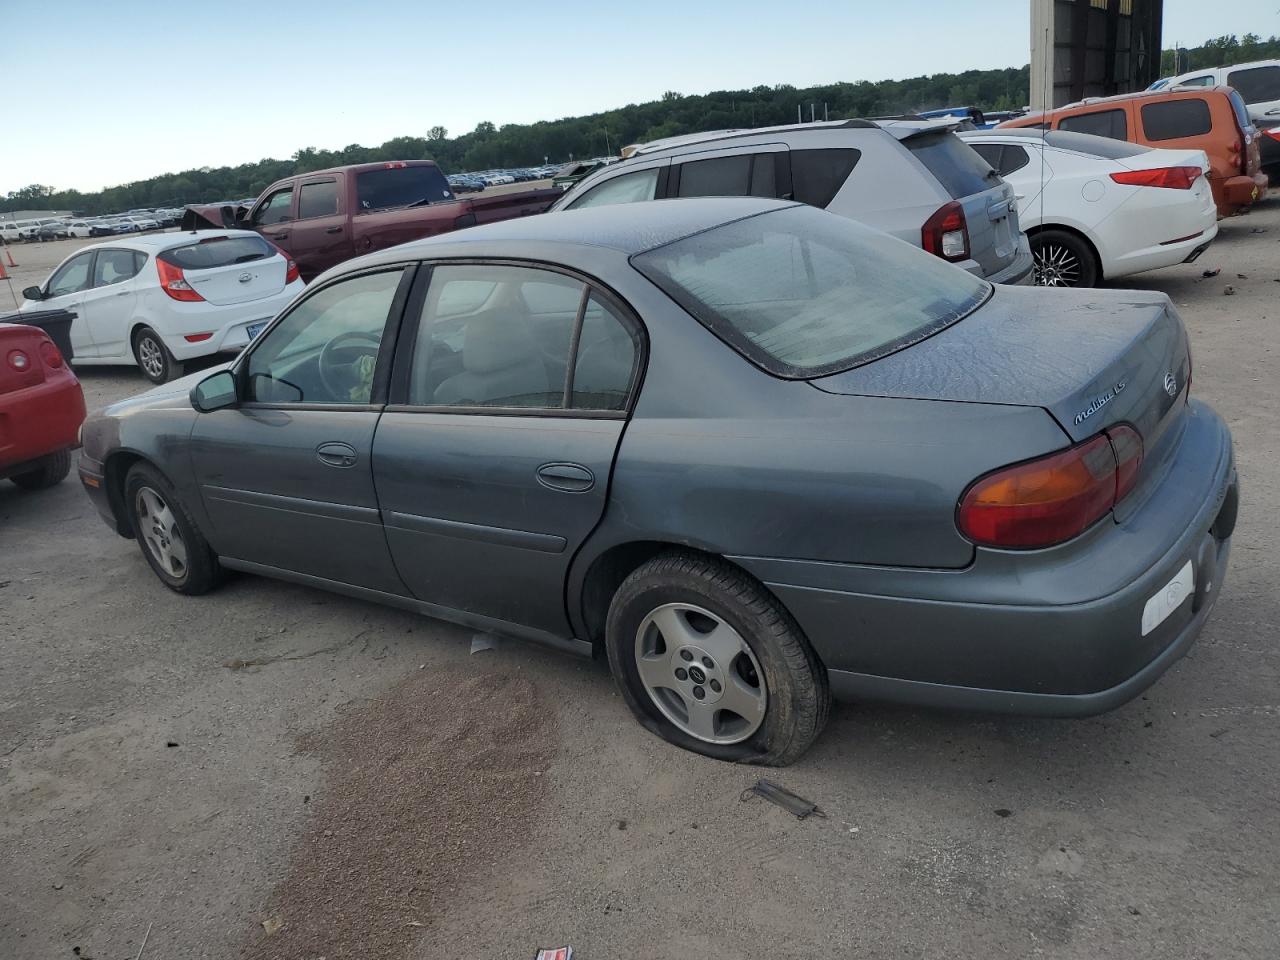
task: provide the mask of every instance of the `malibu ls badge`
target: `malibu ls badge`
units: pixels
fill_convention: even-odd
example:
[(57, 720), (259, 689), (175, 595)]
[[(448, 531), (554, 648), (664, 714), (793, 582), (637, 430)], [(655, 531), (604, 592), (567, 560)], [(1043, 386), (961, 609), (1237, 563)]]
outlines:
[(1128, 386), (1126, 381), (1120, 379), (1112, 389), (1091, 401), (1087, 407), (1075, 415), (1073, 423), (1078, 426), (1111, 401)]

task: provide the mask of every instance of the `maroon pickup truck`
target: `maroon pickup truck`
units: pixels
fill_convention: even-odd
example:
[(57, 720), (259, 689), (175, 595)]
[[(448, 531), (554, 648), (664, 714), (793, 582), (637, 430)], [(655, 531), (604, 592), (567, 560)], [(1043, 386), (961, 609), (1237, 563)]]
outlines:
[(189, 206), (183, 220), (183, 229), (234, 227), (256, 230), (294, 258), (304, 279), (308, 281), (330, 267), (361, 254), (472, 225), (544, 212), (563, 192), (553, 188), (509, 192), (455, 199), (446, 179), (433, 161), (395, 161), (347, 166), (293, 176), (271, 185), (250, 207)]

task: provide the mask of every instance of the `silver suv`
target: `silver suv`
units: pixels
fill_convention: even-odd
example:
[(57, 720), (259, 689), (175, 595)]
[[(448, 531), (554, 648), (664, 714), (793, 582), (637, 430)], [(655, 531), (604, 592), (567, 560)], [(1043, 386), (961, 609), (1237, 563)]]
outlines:
[(913, 120), (853, 120), (696, 134), (641, 145), (625, 160), (585, 177), (553, 205), (554, 210), (678, 197), (715, 196), (755, 196), (797, 200), (861, 222), (909, 242), (994, 283), (1031, 283), (1033, 261), (1028, 242), (1018, 223), (1014, 193), (976, 152), (954, 136), (955, 123)]

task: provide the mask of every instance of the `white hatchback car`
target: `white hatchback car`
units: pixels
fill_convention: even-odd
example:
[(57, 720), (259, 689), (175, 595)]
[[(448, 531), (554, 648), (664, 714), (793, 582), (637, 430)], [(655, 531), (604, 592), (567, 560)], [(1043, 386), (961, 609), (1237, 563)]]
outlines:
[(76, 364), (137, 364), (147, 377), (158, 384), (182, 375), (185, 360), (222, 352), (239, 352), (305, 287), (294, 261), (256, 233), (237, 229), (122, 237), (83, 248), (61, 263), (42, 286), (25, 288), (22, 313), (63, 308), (77, 314), (70, 330)]
[(1041, 285), (1091, 287), (1102, 281), (1196, 260), (1217, 235), (1217, 212), (1208, 180), (1209, 161), (1202, 150), (1154, 149), (1137, 144), (1074, 132), (1019, 128), (959, 133), (1016, 191), (1020, 223), (1028, 235), (1035, 260), (1035, 282)]

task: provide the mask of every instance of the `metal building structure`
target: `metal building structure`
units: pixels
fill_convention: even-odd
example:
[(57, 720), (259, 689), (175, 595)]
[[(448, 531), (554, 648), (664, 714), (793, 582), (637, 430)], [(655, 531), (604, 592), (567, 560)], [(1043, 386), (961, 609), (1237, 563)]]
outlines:
[(1030, 106), (1034, 110), (1057, 107), (1089, 97), (1107, 96), (1144, 89), (1159, 76), (1161, 46), (1162, 0), (1031, 0)]

